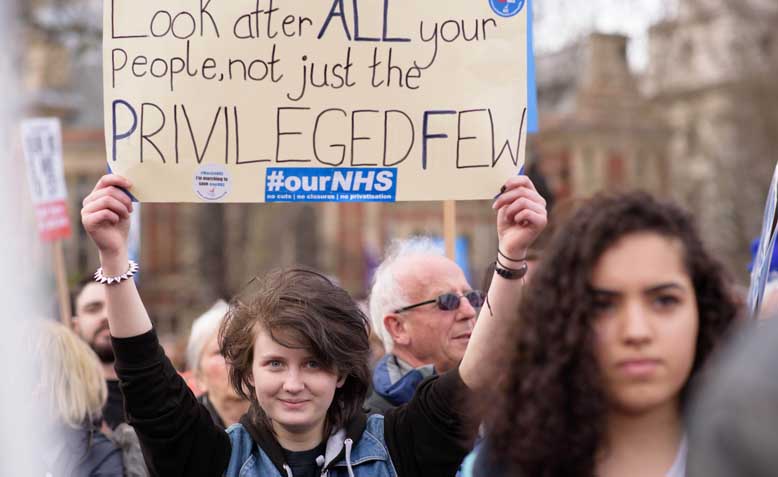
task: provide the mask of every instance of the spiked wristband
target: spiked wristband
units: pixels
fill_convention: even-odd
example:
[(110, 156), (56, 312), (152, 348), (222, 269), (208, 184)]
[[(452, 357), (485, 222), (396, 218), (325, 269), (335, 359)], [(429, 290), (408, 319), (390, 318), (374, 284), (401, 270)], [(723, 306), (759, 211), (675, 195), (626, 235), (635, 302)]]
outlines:
[(119, 283), (126, 280), (135, 275), (135, 273), (139, 270), (139, 266), (136, 262), (132, 260), (128, 260), (129, 264), (129, 268), (124, 274), (112, 277), (108, 277), (104, 275), (102, 267), (98, 268), (94, 276), (94, 280), (99, 283), (104, 284), (110, 285)]

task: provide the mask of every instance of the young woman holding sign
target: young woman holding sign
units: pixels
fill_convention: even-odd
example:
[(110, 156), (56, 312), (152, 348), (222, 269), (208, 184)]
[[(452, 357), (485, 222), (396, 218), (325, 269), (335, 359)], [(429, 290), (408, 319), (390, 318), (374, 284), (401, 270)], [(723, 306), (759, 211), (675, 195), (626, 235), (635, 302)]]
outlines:
[[(227, 318), (220, 331), (220, 346), (231, 367), (231, 381), (237, 392), (251, 401), (250, 411), (226, 433), (214, 425), (206, 409), (200, 406), (161, 350), (149, 318), (132, 280), (127, 279), (127, 271), (135, 268), (127, 260), (127, 235), (132, 204), (120, 188), (131, 189), (131, 184), (120, 176), (104, 176), (84, 202), (81, 221), (99, 249), (102, 267), (96, 276), (107, 280), (108, 317), (116, 355), (116, 370), (122, 384), (129, 421), (136, 428), (152, 473), (164, 476), (254, 476), (311, 477), (452, 476), (469, 448), (477, 424), (466, 417), (467, 404), (462, 399), (491, 385), (482, 372), (483, 364), (489, 360), (493, 341), (516, 325), (514, 315), (522, 287), (523, 258), (529, 246), (546, 225), (545, 203), (528, 178), (519, 176), (509, 179), (496, 203), (500, 261), (482, 316), (473, 330), (468, 349), (459, 367), (421, 384), (411, 402), (382, 416), (365, 414), (361, 409), (369, 383), (368, 320), (347, 293), (316, 272), (302, 270), (276, 271), (261, 280), (254, 280), (232, 300)], [(454, 291), (461, 303), (463, 291), (442, 290), (447, 300)]]
[(686, 457), (682, 410), (692, 378), (700, 371), (738, 312), (721, 267), (704, 249), (688, 215), (674, 205), (660, 202), (643, 193), (632, 194), (600, 197), (587, 202), (556, 235), (542, 259), (520, 306), (521, 326), (510, 330), (492, 378), (498, 389), (482, 397), (489, 410), (487, 439), (469, 476), (574, 477), (654, 476), (683, 477)]

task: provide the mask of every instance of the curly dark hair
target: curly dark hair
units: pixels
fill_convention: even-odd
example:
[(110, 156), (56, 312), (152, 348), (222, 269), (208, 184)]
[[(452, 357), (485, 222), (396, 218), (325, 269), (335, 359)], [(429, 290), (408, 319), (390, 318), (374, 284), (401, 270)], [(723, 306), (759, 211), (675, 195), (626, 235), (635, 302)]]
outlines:
[(342, 427), (361, 411), (370, 381), (369, 359), (370, 353), (368, 319), (348, 293), (318, 272), (299, 268), (272, 271), (263, 278), (255, 278), (231, 300), (229, 310), (219, 330), (220, 349), (228, 364), (230, 381), (237, 394), (251, 402), (249, 414), (255, 425), (273, 432), (268, 417), (259, 405), (252, 379), (252, 365), (254, 357), (254, 346), (259, 326), (269, 333), (272, 339), (285, 347), (308, 349), (324, 368), (346, 377), (344, 384), (336, 390), (325, 421), (325, 436)]
[[(597, 453), (604, 443), (606, 399), (596, 359), (592, 322), (595, 315), (594, 298), (589, 284), (595, 265), (606, 250), (627, 234), (647, 232), (678, 239), (683, 245), (685, 266), (693, 284), (699, 311), (699, 328), (692, 377), (696, 374), (729, 327), (737, 313), (728, 278), (720, 264), (706, 252), (690, 216), (676, 205), (660, 201), (645, 193), (634, 192), (617, 195), (599, 195), (584, 204), (555, 235), (522, 299), (520, 324), (507, 339), (499, 369), (494, 368), (494, 382), (498, 383), (485, 408), (489, 433), (489, 460), (511, 470), (504, 474), (532, 477), (594, 476)], [(688, 380), (682, 391), (683, 402), (689, 386)]]

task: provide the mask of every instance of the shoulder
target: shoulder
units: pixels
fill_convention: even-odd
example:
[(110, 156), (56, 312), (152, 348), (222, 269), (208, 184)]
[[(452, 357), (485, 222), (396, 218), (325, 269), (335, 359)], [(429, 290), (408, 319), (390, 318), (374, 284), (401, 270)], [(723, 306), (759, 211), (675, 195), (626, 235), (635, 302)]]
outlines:
[(241, 423), (237, 423), (230, 426), (226, 429), (230, 441), (232, 445), (233, 453), (240, 450), (241, 448), (246, 447), (249, 451), (254, 444), (254, 440), (253, 439), (245, 427)]
[(257, 458), (253, 452), (256, 445), (253, 439), (245, 427), (241, 423), (231, 425), (226, 431), (231, 444), (231, 449), (228, 468), (225, 474), (227, 476), (244, 475), (248, 467), (253, 467), (257, 465)]
[(91, 475), (95, 474), (100, 475), (120, 477), (124, 475), (124, 467), (121, 449), (116, 446), (113, 442), (100, 432), (96, 432), (92, 437), (91, 443), (86, 457), (81, 468), (85, 471), (88, 466), (89, 473), (85, 475)]
[(373, 390), (366, 401), (365, 400), (364, 407), (371, 413), (375, 413), (383, 415), (389, 410), (394, 408), (395, 406), (390, 403), (390, 402)]
[(384, 441), (384, 427), (385, 419), (382, 414), (370, 414), (367, 419), (366, 425), (364, 433), (376, 436), (380, 436), (381, 443)]

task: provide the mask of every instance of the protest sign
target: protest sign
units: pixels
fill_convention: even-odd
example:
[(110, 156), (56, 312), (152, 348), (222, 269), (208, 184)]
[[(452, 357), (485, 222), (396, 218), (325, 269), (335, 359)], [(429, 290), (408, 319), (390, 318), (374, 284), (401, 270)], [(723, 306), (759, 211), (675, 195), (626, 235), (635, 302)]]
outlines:
[(62, 240), (71, 236), (71, 227), (67, 210), (67, 194), (63, 166), (61, 125), (57, 118), (36, 118), (22, 121), (20, 128), (22, 137), (22, 147), (27, 167), (27, 176), (32, 200), (36, 213), (38, 229), (41, 240), (45, 242), (52, 242), (53, 248), (54, 271), (56, 278), (60, 317), (65, 326), (70, 326), (70, 314), (71, 306), (67, 283), (67, 277)]
[(757, 251), (754, 257), (750, 284), (747, 299), (747, 307), (750, 319), (758, 317), (772, 264), (775, 259), (774, 252), (778, 232), (775, 221), (778, 204), (778, 164), (776, 164), (767, 197), (763, 218), (762, 228), (758, 245)]
[(35, 207), (39, 233), (42, 241), (54, 241), (69, 237), (71, 233), (71, 229), (66, 204), (67, 195), (63, 171), (61, 129), (59, 120), (52, 118), (29, 119), (21, 122), (22, 145), (27, 167), (27, 176), (33, 203)]
[(104, 35), (104, 80), (107, 159), (112, 170), (134, 182), (133, 193), (140, 201), (164, 202), (387, 201), (471, 199), (492, 199), (506, 178), (515, 174), (523, 164), (527, 117), (527, 11), (524, 0), (369, 0), (298, 2), (263, 0), (166, 0), (105, 0)]

